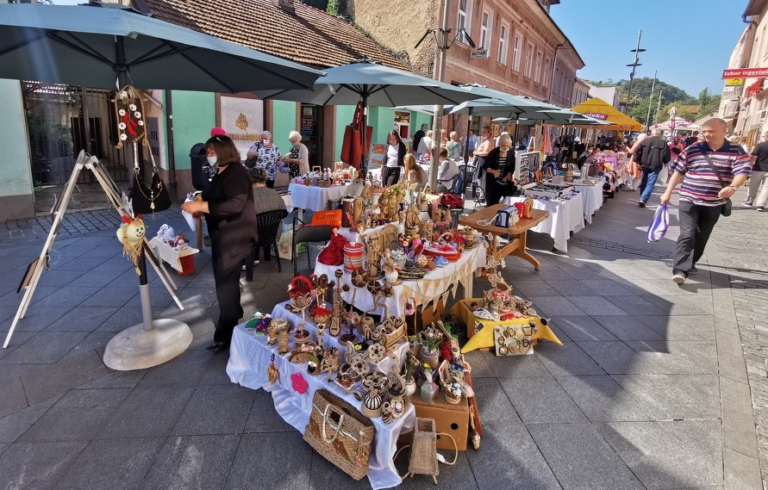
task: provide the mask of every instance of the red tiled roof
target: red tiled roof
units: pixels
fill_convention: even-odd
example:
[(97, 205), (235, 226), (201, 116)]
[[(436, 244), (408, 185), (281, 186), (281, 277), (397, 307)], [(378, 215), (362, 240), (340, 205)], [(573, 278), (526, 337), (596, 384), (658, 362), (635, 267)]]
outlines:
[(350, 24), (323, 11), (295, 0), (295, 15), (284, 11), (268, 0), (143, 0), (157, 18), (186, 27), (270, 54), (306, 64), (324, 68), (338, 66), (364, 57), (395, 68), (411, 71), (407, 64), (384, 51), (381, 47)]

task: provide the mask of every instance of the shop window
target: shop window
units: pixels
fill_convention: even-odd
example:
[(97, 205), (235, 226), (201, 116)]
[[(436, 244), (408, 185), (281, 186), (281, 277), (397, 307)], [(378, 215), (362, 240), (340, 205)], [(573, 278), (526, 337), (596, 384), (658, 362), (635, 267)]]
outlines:
[[(466, 29), (467, 34), (469, 34), (471, 30), (471, 24), (472, 6), (473, 0), (459, 0), (458, 12), (457, 19), (457, 30)], [(460, 36), (460, 41), (464, 42), (463, 36)]]
[(481, 25), (480, 42), (480, 49), (484, 50), (489, 51), (491, 31), (491, 27), (492, 15), (487, 12), (483, 12)]
[(394, 122), (395, 128), (398, 132), (402, 140), (406, 141), (410, 139), (410, 132), (411, 112), (403, 111), (395, 111), (395, 118)]

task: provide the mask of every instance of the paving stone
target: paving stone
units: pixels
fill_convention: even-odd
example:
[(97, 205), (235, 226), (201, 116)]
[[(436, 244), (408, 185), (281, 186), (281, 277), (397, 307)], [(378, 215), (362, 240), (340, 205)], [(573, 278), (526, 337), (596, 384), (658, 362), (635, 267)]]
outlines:
[(31, 427), (21, 438), (21, 442), (46, 442), (88, 440), (94, 439), (107, 421), (129, 393), (131, 389), (89, 389), (87, 390), (70, 390)]
[(113, 488), (117, 485), (124, 489), (140, 489), (144, 477), (150, 469), (156, 455), (166, 439), (155, 436), (155, 438), (133, 438), (129, 439), (92, 441), (80, 454), (68, 471), (55, 487), (57, 489), (102, 489)]
[(88, 442), (79, 441), (75, 442), (26, 444), (19, 443), (11, 445), (0, 454), (0, 474), (4, 475), (0, 481), (0, 489), (7, 490), (27, 489), (44, 490), (52, 489), (56, 483), (86, 446)]
[(101, 287), (66, 287), (58, 290), (45, 297), (39, 299), (34, 298), (30, 308), (47, 308), (51, 306), (67, 306), (74, 307), (80, 304), (98, 291)]
[(114, 313), (113, 315), (103, 322), (97, 331), (104, 332), (119, 332), (124, 330), (129, 327), (143, 322), (142, 311), (140, 307), (127, 306), (123, 306)]
[(171, 490), (193, 489), (200, 490), (217, 490), (223, 487), (224, 469), (228, 470), (235, 455), (240, 439), (240, 435), (216, 435), (169, 437), (157, 456), (151, 470), (145, 479), (142, 489)]
[(576, 296), (581, 296), (598, 295), (598, 293), (589, 288), (586, 284), (581, 281), (574, 279), (570, 280), (552, 280), (546, 281), (548, 285), (555, 289), (560, 294), (567, 297)]
[(591, 425), (548, 425), (529, 425), (529, 430), (539, 449), (564, 489), (603, 489), (607, 490), (624, 489), (644, 489), (642, 485), (625, 464), (602, 438), (595, 427)]
[(263, 390), (255, 390), (253, 401), (245, 428), (245, 432), (290, 432), (296, 430), (282, 419), (275, 409), (273, 400), (271, 394)]
[[(3, 317), (12, 317), (21, 302), (25, 294), (17, 292), (17, 287), (12, 286), (3, 288), (6, 292), (0, 297), (0, 306), (5, 307), (11, 307), (7, 310), (4, 307), (1, 311)], [(33, 299), (41, 299), (54, 292), (59, 290), (59, 287), (47, 286), (39, 286), (35, 288)], [(6, 315), (6, 311), (10, 311), (10, 315)]]
[(561, 489), (560, 483), (552, 472), (551, 466), (542, 454), (526, 428), (521, 424), (510, 424), (502, 422), (486, 422), (483, 417), (484, 431), (481, 451), (469, 450), (465, 453), (469, 461), (479, 489)]
[(117, 312), (118, 308), (114, 307), (96, 306), (92, 307), (84, 306), (78, 306), (51, 324), (46, 330), (46, 332), (92, 332), (98, 328), (103, 322)]
[(649, 359), (648, 363), (652, 362), (658, 374), (714, 374), (718, 372), (716, 347), (714, 342), (701, 341), (628, 341), (626, 343), (643, 357)]
[(631, 376), (613, 376), (614, 380), (628, 393), (635, 398), (644, 401), (656, 420), (687, 419), (719, 419), (721, 415), (719, 395), (719, 381), (717, 376), (705, 375), (635, 375)]
[(59, 360), (87, 336), (87, 333), (79, 332), (42, 332), (26, 342), (18, 348), (12, 353), (0, 360), (0, 363), (25, 364), (37, 363), (40, 364), (53, 363)]
[[(140, 387), (177, 385), (182, 386), (197, 386), (210, 365), (220, 365), (218, 360), (214, 357), (218, 354), (205, 351), (187, 351), (173, 360), (152, 369), (141, 380)], [(226, 353), (219, 353), (222, 357), (226, 357)]]
[(22, 378), (29, 403), (33, 404), (64, 393), (70, 389), (90, 382), (107, 374), (108, 372), (99, 355), (94, 351), (87, 351), (65, 357), (57, 363), (43, 366), (36, 370), (23, 374)]
[[(61, 306), (49, 306), (41, 307), (33, 303), (28, 309), (24, 318), (19, 320), (11, 342), (15, 343), (15, 337), (17, 332), (39, 332), (44, 330), (57, 320), (71, 311), (74, 306), (65, 305)], [(13, 307), (10, 315), (4, 323), (1, 329), (4, 332), (9, 331), (13, 318), (19, 305)]]
[(137, 386), (114, 413), (112, 417), (97, 437), (115, 439), (130, 437), (153, 437), (169, 435), (193, 393), (195, 388), (178, 386), (156, 387), (147, 387)]
[[(233, 490), (254, 487), (265, 488), (309, 488), (312, 462), (314, 452), (310, 446), (304, 442), (301, 434), (297, 431), (285, 433), (252, 433), (243, 435), (229, 473), (225, 488)], [(286, 472), (286, 466), (282, 464), (254, 464), (254, 455), (267, 455), (271, 462), (290, 461), (290, 470)]]
[(706, 316), (636, 316), (635, 319), (641, 322), (660, 334), (664, 338), (670, 340), (715, 340), (714, 323), (714, 316), (704, 315)]
[(652, 303), (665, 312), (670, 315), (712, 315), (713, 313), (711, 296), (700, 298), (669, 294), (664, 294), (663, 297), (644, 295), (640, 297)]
[(195, 435), (237, 433), (243, 432), (255, 394), (254, 390), (234, 385), (226, 386), (204, 386), (198, 387), (178, 421), (173, 431), (173, 435)]
[(630, 315), (664, 315), (667, 313), (640, 296), (632, 294), (633, 295), (611, 296), (606, 296), (605, 299), (612, 303)]
[(38, 283), (40, 286), (53, 287), (61, 287), (68, 286), (85, 273), (84, 271), (52, 271), (50, 272), (44, 272)]
[(594, 291), (601, 296), (624, 296), (633, 295), (633, 288), (623, 285), (618, 282), (606, 279), (584, 279), (580, 280), (591, 290)]
[(477, 399), (478, 405), (485, 407), (482, 416), (483, 425), (490, 424), (497, 426), (515, 424), (520, 424), (521, 421), (517, 414), (508, 397), (505, 393), (497, 379), (491, 378), (473, 378), (474, 388)]
[(597, 316), (593, 315), (592, 318), (598, 322), (620, 340), (664, 340), (660, 334), (646, 326), (635, 318), (624, 316)]
[(529, 300), (533, 302), (533, 307), (543, 316), (547, 317), (558, 316), (581, 315), (587, 314), (576, 305), (568, 299), (560, 296), (534, 296), (526, 295)]
[(756, 458), (747, 457), (740, 453), (727, 448), (723, 450), (725, 481), (725, 485), (727, 489), (742, 490), (759, 490), (764, 488), (765, 483), (761, 481), (760, 464)]
[[(0, 348), (0, 359), (10, 354), (19, 347), (32, 338), (37, 334), (36, 332), (22, 331), (16, 330), (12, 336), (12, 340), (8, 347), (4, 349)], [(5, 341), (5, 334), (0, 335), (0, 340)]]
[(603, 341), (601, 342), (577, 342), (578, 346), (606, 372), (610, 374), (627, 374), (650, 373), (654, 372), (654, 367), (648, 363), (636, 352), (625, 343), (620, 341)]
[(32, 405), (26, 408), (16, 411), (11, 414), (4, 417), (0, 418), (0, 443), (12, 443), (18, 440), (21, 435), (23, 434), (61, 398), (61, 394), (46, 400)]
[(615, 381), (608, 376), (564, 376), (555, 378), (587, 417), (593, 422), (620, 421), (643, 421), (652, 420), (650, 408), (646, 402), (632, 396), (627, 392)]
[(91, 382), (81, 386), (77, 389), (117, 388), (134, 388), (140, 381), (147, 371), (148, 370), (137, 370), (135, 371), (111, 371), (99, 378)]
[(544, 364), (551, 374), (555, 376), (568, 375), (601, 375), (605, 373), (596, 362), (591, 359), (577, 343), (570, 342), (565, 344), (561, 347), (555, 344), (541, 343), (536, 346), (535, 354), (540, 361)]
[(540, 378), (532, 378), (504, 379), (500, 380), (501, 385), (524, 424), (551, 423), (555, 424), (566, 423), (586, 423), (587, 419), (578, 407), (555, 379), (544, 377)]
[(89, 272), (101, 266), (107, 259), (104, 257), (82, 256), (75, 259), (63, 261), (59, 264), (54, 264), (51, 268), (55, 271), (76, 271)]
[(21, 377), (15, 376), (0, 381), (0, 391), (3, 395), (0, 398), (0, 418), (5, 416), (25, 408), (29, 405), (28, 404)]
[(550, 324), (555, 326), (567, 334), (572, 341), (590, 341), (617, 340), (617, 338), (592, 318), (588, 316), (559, 316), (550, 319)]
[(595, 296), (573, 296), (569, 298), (569, 300), (588, 315), (592, 316), (619, 315), (624, 316), (628, 314), (603, 297)]
[[(613, 448), (647, 489), (687, 488), (720, 484), (723, 480), (723, 467), (720, 432), (718, 421), (708, 421), (654, 422), (618, 422), (601, 425), (599, 429), (603, 437)], [(689, 430), (698, 433), (684, 438), (679, 435), (684, 434)], [(701, 431), (706, 431), (702, 438)]]
[(535, 296), (557, 296), (561, 294), (546, 282), (542, 280), (513, 280), (512, 286), (516, 294), (518, 292), (528, 297)]

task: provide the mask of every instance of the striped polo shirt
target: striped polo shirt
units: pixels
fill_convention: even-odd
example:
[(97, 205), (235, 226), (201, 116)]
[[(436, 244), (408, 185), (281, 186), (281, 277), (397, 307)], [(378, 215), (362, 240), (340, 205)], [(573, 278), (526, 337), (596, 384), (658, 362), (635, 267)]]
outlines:
[(734, 176), (744, 174), (749, 175), (751, 171), (750, 157), (740, 145), (732, 144), (726, 140), (723, 146), (718, 151), (713, 151), (706, 142), (700, 142), (687, 147), (676, 161), (673, 170), (685, 176), (679, 193), (680, 199), (697, 205), (710, 206), (717, 206), (725, 204), (725, 200), (717, 197), (722, 187), (716, 175), (703, 155), (708, 154), (716, 167), (725, 185), (729, 185), (733, 180)]

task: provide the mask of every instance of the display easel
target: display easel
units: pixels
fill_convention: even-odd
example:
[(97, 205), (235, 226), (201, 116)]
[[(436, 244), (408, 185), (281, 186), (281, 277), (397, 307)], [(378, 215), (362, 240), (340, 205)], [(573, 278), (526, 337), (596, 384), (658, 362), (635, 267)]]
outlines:
[[(166, 362), (186, 350), (192, 339), (192, 334), (187, 324), (174, 320), (153, 320), (150, 300), (145, 257), (149, 258), (150, 263), (180, 310), (184, 309), (182, 304), (174, 292), (176, 286), (168, 272), (153, 253), (146, 236), (137, 265), (140, 271), (140, 292), (143, 322), (128, 328), (112, 339), (108, 345), (104, 357), (105, 364), (112, 369), (121, 370), (142, 369)], [(86, 169), (91, 171), (105, 192), (110, 203), (122, 215), (132, 216), (123, 205), (120, 190), (112, 178), (101, 166), (96, 157), (90, 156), (81, 151), (76, 162), (70, 178), (52, 212), (54, 220), (40, 255), (31, 265), (23, 280), (24, 295), (5, 340), (3, 348), (7, 348), (19, 320), (24, 318), (38, 283), (47, 264), (49, 255), (59, 230), (81, 172)]]

